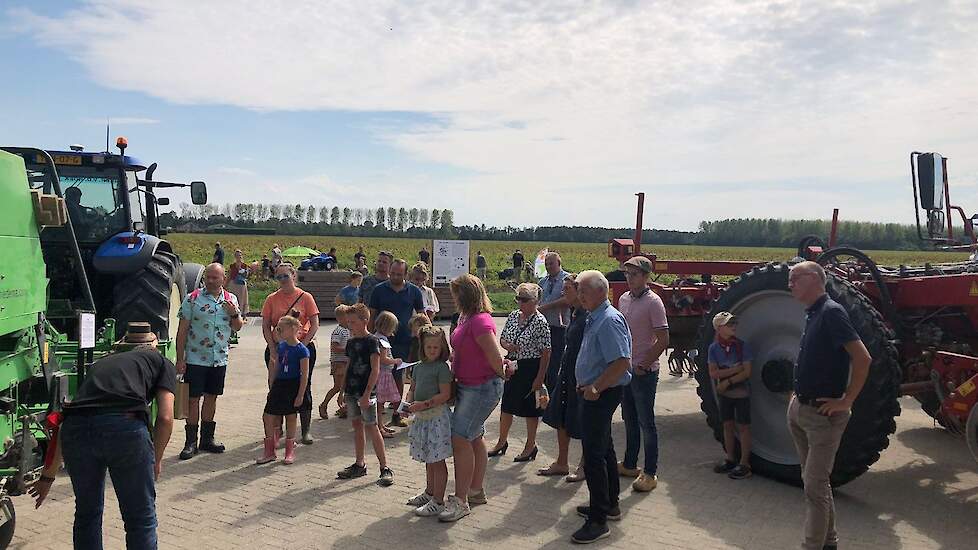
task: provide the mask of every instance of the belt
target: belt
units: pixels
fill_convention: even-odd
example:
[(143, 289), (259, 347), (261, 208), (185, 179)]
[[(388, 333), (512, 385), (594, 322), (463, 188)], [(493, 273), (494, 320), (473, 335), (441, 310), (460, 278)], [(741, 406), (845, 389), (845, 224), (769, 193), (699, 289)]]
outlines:
[(64, 411), (66, 416), (97, 416), (115, 414), (140, 420), (143, 420), (147, 417), (145, 412), (126, 411), (109, 408), (87, 408), (71, 409), (67, 409)]
[(823, 404), (818, 400), (825, 399), (836, 399), (834, 398), (822, 396), (820, 397), (812, 397), (804, 396), (800, 394), (795, 394), (795, 397), (798, 402), (804, 405), (813, 406), (820, 406)]

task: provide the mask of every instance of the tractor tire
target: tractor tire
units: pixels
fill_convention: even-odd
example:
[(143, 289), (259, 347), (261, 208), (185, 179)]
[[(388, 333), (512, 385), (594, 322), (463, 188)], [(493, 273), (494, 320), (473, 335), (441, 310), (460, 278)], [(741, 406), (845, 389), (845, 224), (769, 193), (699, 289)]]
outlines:
[(13, 503), (9, 496), (5, 495), (0, 500), (0, 514), (6, 514), (10, 519), (0, 527), (0, 550), (6, 549), (12, 540), (14, 534), (16, 523), (16, 515)]
[(181, 261), (175, 254), (158, 249), (152, 259), (139, 271), (122, 277), (116, 282), (113, 293), (113, 303), (112, 316), (117, 322), (117, 336), (123, 336), (128, 322), (149, 322), (153, 331), (162, 341), (177, 337), (177, 313), (184, 298), (187, 294), (185, 277)]
[[(751, 386), (752, 447), (751, 466), (756, 473), (790, 484), (801, 486), (800, 462), (787, 425), (787, 410), (793, 382), (793, 369), (805, 323), (804, 306), (792, 297), (787, 285), (789, 264), (771, 263), (740, 275), (716, 301), (700, 330), (696, 360), (698, 367), (696, 374), (701, 407), (716, 439), (722, 443), (722, 429), (714, 387), (709, 377), (707, 361), (709, 344), (715, 339), (711, 319), (719, 311), (730, 311), (739, 317), (738, 336), (749, 344), (753, 352)], [(830, 276), (826, 286), (827, 294), (846, 309), (855, 328), (873, 358), (866, 384), (853, 406), (852, 415), (842, 439), (830, 479), (833, 486), (840, 486), (858, 477), (877, 461), (895, 427), (894, 417), (899, 415), (898, 386), (901, 376), (892, 333), (870, 301), (847, 281)]]
[(946, 429), (949, 427), (945, 418), (941, 412), (941, 401), (935, 390), (930, 392), (918, 393), (913, 396), (919, 403), (922, 410), (937, 422), (941, 426)]
[(204, 286), (204, 266), (196, 263), (183, 263), (183, 269), (185, 280), (185, 289), (187, 293), (191, 292)]

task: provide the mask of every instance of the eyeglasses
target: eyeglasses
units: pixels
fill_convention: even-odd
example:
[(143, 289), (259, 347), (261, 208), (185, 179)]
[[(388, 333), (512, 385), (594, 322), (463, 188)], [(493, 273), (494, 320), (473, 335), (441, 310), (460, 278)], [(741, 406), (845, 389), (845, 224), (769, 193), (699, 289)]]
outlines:
[(274, 276), (275, 279), (279, 281), (283, 281), (287, 280), (291, 278), (291, 274), (278, 274)]

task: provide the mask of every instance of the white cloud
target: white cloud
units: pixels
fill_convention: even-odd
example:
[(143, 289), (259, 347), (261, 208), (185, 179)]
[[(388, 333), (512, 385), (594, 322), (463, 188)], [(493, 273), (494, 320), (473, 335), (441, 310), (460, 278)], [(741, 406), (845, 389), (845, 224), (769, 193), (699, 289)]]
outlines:
[[(383, 140), (421, 159), (458, 166), (471, 176), (421, 180), (420, 199), (454, 197), (457, 221), (504, 224), (569, 223), (628, 225), (632, 217), (632, 191), (647, 191), (651, 223), (689, 228), (700, 219), (727, 216), (825, 216), (840, 205), (846, 218), (911, 220), (907, 157), (910, 151), (938, 149), (950, 157), (952, 182), (975, 177), (978, 74), (971, 67), (978, 54), (978, 6), (968, 1), (930, 2), (629, 2), (543, 1), (526, 3), (269, 1), (265, 2), (92, 0), (81, 8), (50, 19), (20, 9), (10, 15), (43, 44), (63, 50), (87, 68), (93, 80), (118, 89), (139, 91), (179, 104), (230, 104), (258, 110), (410, 111), (432, 114), (434, 123), (405, 129), (401, 126), (378, 130)], [(778, 186), (774, 193), (749, 189), (744, 182)], [(363, 181), (351, 186), (362, 195)]]

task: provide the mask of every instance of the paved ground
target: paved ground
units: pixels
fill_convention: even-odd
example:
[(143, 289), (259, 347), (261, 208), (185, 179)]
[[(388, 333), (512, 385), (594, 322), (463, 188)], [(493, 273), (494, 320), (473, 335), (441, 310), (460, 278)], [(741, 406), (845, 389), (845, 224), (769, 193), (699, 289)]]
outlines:
[[(511, 454), (491, 462), (487, 482), (490, 503), (455, 525), (415, 517), (403, 502), (424, 487), (424, 467), (408, 458), (406, 434), (389, 441), (388, 453), (397, 484), (385, 489), (373, 484), (378, 468), (368, 452), (369, 477), (347, 482), (335, 480), (335, 472), (353, 461), (349, 422), (335, 419), (314, 421), (315, 445), (300, 448), (296, 465), (253, 465), (261, 440), (260, 416), (265, 396), (265, 374), (260, 357), (260, 329), (253, 324), (243, 331), (242, 342), (233, 352), (226, 396), (219, 401), (219, 435), (229, 448), (224, 455), (203, 455), (186, 462), (176, 460), (183, 441), (182, 422), (178, 421), (158, 489), (160, 548), (426, 548), (465, 548), (488, 544), (509, 549), (567, 547), (569, 536), (583, 521), (571, 512), (587, 498), (585, 486), (533, 475), (536, 468), (550, 463), (555, 436), (548, 428), (541, 434), (541, 455), (535, 463), (514, 464)], [(759, 477), (736, 482), (710, 472), (720, 449), (705, 428), (692, 381), (667, 378), (660, 383), (656, 409), (661, 441), (660, 487), (646, 495), (622, 491), (623, 522), (612, 524), (612, 536), (602, 543), (615, 548), (794, 548), (800, 535), (803, 512), (801, 491)], [(844, 548), (974, 548), (978, 533), (978, 471), (962, 441), (934, 428), (930, 419), (906, 399), (889, 449), (871, 471), (838, 491), (836, 499)], [(68, 479), (60, 478), (42, 510), (34, 511), (27, 497), (17, 497), (17, 530), (12, 549), (63, 549), (70, 546), (73, 505)], [(124, 533), (112, 490), (106, 497), (105, 536), (107, 548), (124, 548)], [(329, 385), (325, 369), (317, 370), (314, 388), (319, 397)], [(511, 439), (512, 447), (522, 446), (522, 428), (518, 423)], [(621, 422), (615, 425), (616, 443), (624, 444)], [(488, 430), (495, 434), (495, 415)]]

